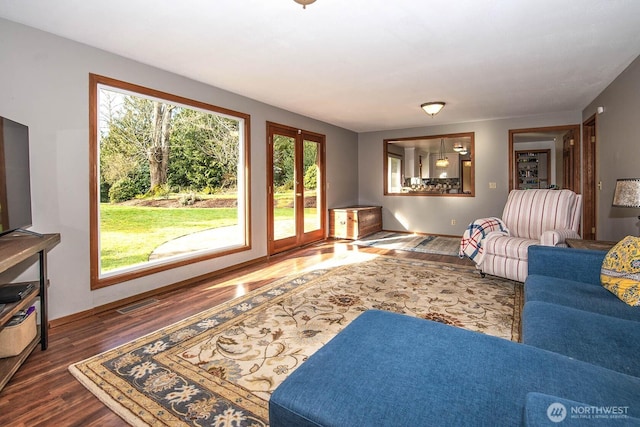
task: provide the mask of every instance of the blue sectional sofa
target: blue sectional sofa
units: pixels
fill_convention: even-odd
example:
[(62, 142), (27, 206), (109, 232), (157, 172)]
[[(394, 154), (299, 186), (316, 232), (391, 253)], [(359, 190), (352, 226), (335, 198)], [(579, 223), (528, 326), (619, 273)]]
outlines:
[[(640, 308), (627, 305), (600, 284), (600, 267), (607, 252), (582, 250), (563, 250), (535, 247), (529, 252), (537, 260), (529, 268), (529, 276), (525, 284), (525, 305), (522, 318), (522, 342), (534, 346), (562, 354), (640, 378)], [(551, 275), (556, 280), (549, 280)]]
[(338, 426), (568, 426), (587, 425), (640, 426), (640, 308), (628, 306), (599, 285), (600, 266), (605, 252), (536, 246), (529, 249), (529, 275), (525, 284), (525, 303), (522, 322), (522, 344), (429, 321), (388, 312), (372, 310), (362, 314), (289, 376), (273, 393), (269, 406), (271, 427)]

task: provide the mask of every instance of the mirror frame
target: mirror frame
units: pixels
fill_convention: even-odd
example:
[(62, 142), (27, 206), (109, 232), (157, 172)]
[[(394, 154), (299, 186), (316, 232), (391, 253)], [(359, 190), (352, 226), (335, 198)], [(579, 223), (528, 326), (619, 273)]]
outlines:
[[(475, 132), (461, 132), (457, 133), (399, 138), (389, 138), (383, 140), (383, 194), (386, 196), (437, 197), (475, 197)], [(470, 193), (447, 193), (419, 191), (407, 192), (388, 192), (388, 155), (389, 157), (388, 145), (393, 142), (432, 139), (462, 138), (466, 137), (470, 138), (469, 154), (469, 159), (460, 160), (461, 165), (466, 160), (471, 160), (470, 183)]]

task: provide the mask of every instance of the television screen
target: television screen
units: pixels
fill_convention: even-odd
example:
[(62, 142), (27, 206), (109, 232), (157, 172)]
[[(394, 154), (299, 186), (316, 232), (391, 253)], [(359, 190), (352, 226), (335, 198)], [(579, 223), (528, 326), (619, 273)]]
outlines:
[(29, 136), (28, 127), (8, 119), (0, 117), (0, 234), (4, 234), (20, 228), (32, 226), (29, 157)]

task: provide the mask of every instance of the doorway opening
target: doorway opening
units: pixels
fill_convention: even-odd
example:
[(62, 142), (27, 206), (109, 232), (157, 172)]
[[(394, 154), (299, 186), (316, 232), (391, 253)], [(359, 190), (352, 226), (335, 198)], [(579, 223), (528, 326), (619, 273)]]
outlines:
[[(568, 189), (583, 195), (582, 230), (583, 239), (595, 239), (596, 232), (595, 225), (596, 191), (595, 171), (596, 157), (596, 121), (594, 116), (584, 122), (583, 134), (581, 139), (580, 124), (573, 124), (558, 126), (509, 130), (509, 191), (519, 188), (518, 166), (517, 162), (516, 151), (534, 151), (538, 144), (548, 144), (544, 149), (550, 149), (550, 175), (547, 188), (559, 188)], [(581, 157), (581, 149), (584, 153)]]
[[(522, 186), (532, 179), (527, 180), (526, 167), (522, 170), (518, 161), (532, 160), (533, 164), (537, 159), (539, 166), (542, 159), (537, 157), (545, 157), (545, 167), (549, 174), (537, 183), (535, 188), (560, 188), (569, 189), (579, 194), (581, 193), (580, 182), (580, 124), (575, 124), (568, 125), (509, 130), (509, 191), (520, 188), (533, 188), (530, 181), (528, 186)], [(519, 158), (517, 152), (524, 156)], [(548, 149), (548, 156), (544, 156)]]

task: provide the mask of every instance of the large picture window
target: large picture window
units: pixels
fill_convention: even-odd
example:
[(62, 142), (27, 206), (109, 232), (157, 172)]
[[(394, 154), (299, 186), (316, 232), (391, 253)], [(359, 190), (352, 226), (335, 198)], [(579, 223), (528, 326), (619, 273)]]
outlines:
[(201, 260), (244, 250), (250, 248), (249, 221), (249, 115), (109, 78), (91, 74), (90, 78), (91, 288), (95, 289)]

